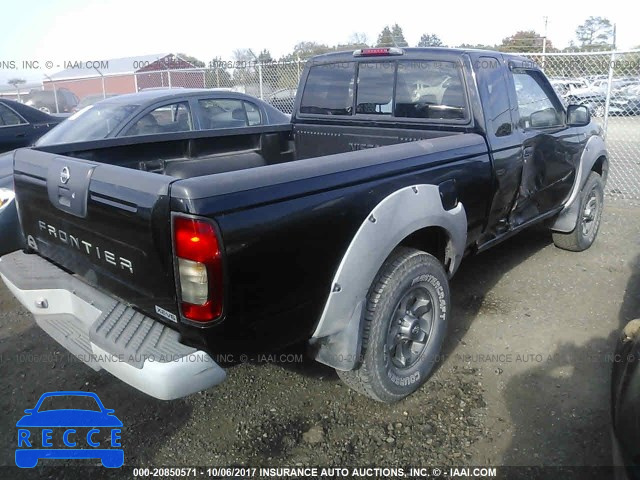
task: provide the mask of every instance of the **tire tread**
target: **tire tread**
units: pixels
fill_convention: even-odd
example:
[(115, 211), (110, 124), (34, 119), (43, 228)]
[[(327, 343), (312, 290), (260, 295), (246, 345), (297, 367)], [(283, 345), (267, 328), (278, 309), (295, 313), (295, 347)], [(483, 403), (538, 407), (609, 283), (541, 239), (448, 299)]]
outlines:
[(403, 399), (404, 395), (398, 395), (385, 389), (382, 396), (374, 386), (374, 381), (379, 388), (383, 387), (380, 382), (375, 382), (376, 370), (370, 367), (365, 357), (369, 344), (375, 332), (372, 331), (376, 312), (384, 306), (383, 301), (389, 301), (389, 298), (384, 296), (385, 291), (390, 288), (390, 282), (398, 273), (413, 267), (406, 262), (416, 256), (425, 256), (425, 262), (435, 262), (439, 268), (443, 268), (439, 261), (431, 255), (420, 250), (406, 247), (397, 247), (384, 263), (373, 282), (367, 299), (363, 321), (361, 356), (364, 360), (359, 367), (350, 371), (337, 371), (339, 378), (348, 386), (357, 392), (378, 401), (387, 403)]
[[(594, 184), (599, 185), (599, 189), (603, 190), (603, 184), (601, 176), (597, 172), (591, 171), (580, 193), (580, 210), (577, 224), (573, 231), (564, 233), (565, 232), (552, 232), (552, 238), (555, 245), (557, 247), (564, 250), (577, 252), (586, 250), (592, 245), (590, 244), (585, 246), (582, 243), (581, 223), (580, 216), (584, 207), (582, 203), (583, 201), (584, 192), (592, 189)], [(593, 242), (594, 242), (598, 232), (596, 231)], [(599, 228), (600, 220), (599, 218), (597, 228)]]

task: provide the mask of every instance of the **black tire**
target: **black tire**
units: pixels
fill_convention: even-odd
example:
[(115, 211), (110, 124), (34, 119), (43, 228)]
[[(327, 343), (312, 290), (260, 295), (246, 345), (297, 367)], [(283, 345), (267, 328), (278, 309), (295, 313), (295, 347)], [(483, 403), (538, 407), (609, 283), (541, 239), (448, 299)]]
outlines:
[(599, 229), (604, 203), (604, 183), (600, 175), (595, 172), (591, 172), (585, 184), (580, 192), (580, 204), (577, 224), (573, 231), (568, 233), (556, 232), (552, 234), (554, 244), (559, 248), (571, 251), (583, 251), (589, 248), (595, 240)]
[(450, 294), (448, 278), (441, 263), (430, 254), (412, 248), (398, 247), (388, 258), (379, 271), (371, 286), (367, 300), (362, 337), (362, 361), (356, 369), (351, 371), (338, 371), (339, 376), (345, 384), (357, 391), (378, 401), (388, 403), (399, 401), (415, 391), (427, 380), (437, 362), (445, 335), (450, 314)]

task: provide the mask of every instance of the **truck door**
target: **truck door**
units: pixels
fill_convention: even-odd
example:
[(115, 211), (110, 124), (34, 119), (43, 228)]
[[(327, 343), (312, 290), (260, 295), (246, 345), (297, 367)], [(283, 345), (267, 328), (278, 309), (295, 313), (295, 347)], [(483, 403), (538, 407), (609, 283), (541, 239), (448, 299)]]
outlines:
[(514, 127), (514, 118), (517, 113), (514, 101), (509, 93), (507, 78), (507, 68), (501, 55), (490, 56), (473, 53), (471, 56), (480, 96), (482, 102), (487, 139), (493, 166), (494, 191), (485, 232), (487, 240), (498, 236), (508, 230), (508, 218), (518, 194), (522, 171), (523, 162), (519, 135)]
[(510, 80), (510, 88), (514, 89), (518, 109), (517, 116), (517, 130), (522, 140), (522, 172), (518, 194), (509, 219), (510, 226), (515, 227), (529, 220), (544, 214), (561, 205), (569, 195), (575, 179), (579, 156), (579, 142), (576, 129), (568, 128), (565, 123), (566, 114), (560, 101), (545, 76), (537, 68), (519, 68), (512, 65), (509, 76)]

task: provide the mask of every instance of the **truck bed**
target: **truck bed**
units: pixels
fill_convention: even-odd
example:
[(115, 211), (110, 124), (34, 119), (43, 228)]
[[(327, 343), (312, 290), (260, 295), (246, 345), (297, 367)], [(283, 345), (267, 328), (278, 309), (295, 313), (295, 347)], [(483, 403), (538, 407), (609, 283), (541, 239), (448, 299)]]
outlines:
[[(373, 205), (406, 183), (455, 185), (456, 200), (468, 205), (469, 242), (482, 230), (491, 184), (491, 169), (486, 143), (482, 135), (432, 130), (377, 130), (367, 127), (315, 125), (257, 127), (235, 131), (178, 134), (158, 142), (155, 138), (118, 139), (16, 152), (15, 179), (21, 222), (31, 250), (136, 308), (147, 315), (182, 331), (185, 341), (201, 342), (201, 337), (179, 322), (171, 238), (171, 214), (180, 213), (210, 218), (218, 223), (225, 253), (228, 288), (225, 314), (235, 318), (216, 327), (224, 347), (232, 344), (234, 338), (276, 336), (276, 342), (290, 343), (308, 334), (320, 312), (307, 312), (294, 329), (269, 328), (281, 321), (286, 323), (308, 304), (320, 305), (342, 253)], [(64, 166), (71, 170), (71, 180), (64, 186), (59, 177)], [(314, 271), (313, 284), (291, 282)], [(283, 293), (272, 279), (280, 278), (290, 286)], [(79, 193), (73, 200), (65, 197), (69, 190)], [(317, 246), (302, 252), (297, 245)], [(324, 150), (328, 155), (312, 156)], [(242, 276), (243, 282), (232, 281)]]
[(38, 148), (38, 150), (81, 159), (162, 174), (182, 179), (278, 164), (320, 156), (356, 151), (420, 140), (440, 138), (457, 134), (451, 131), (421, 130), (401, 128), (384, 130), (383, 136), (376, 127), (304, 125), (277, 125), (164, 135), (159, 140), (157, 136), (146, 136), (103, 140)]

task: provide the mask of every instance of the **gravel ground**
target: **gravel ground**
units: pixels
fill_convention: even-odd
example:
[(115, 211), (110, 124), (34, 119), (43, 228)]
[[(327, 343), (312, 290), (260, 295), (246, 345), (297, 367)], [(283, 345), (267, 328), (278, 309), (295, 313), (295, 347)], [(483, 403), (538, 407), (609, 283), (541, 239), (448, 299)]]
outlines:
[[(376, 403), (350, 391), (330, 368), (302, 358), (301, 350), (293, 348), (275, 361), (263, 359), (229, 368), (229, 379), (217, 388), (178, 401), (160, 402), (134, 390), (105, 372), (95, 372), (71, 356), (37, 327), (25, 310), (19, 306), (4, 286), (0, 286), (0, 428), (0, 465), (14, 465), (15, 425), (25, 408), (31, 408), (42, 393), (56, 389), (95, 391), (124, 423), (123, 442), (127, 466), (229, 465), (274, 466), (317, 465), (333, 466), (392, 465), (609, 465), (611, 456), (608, 410), (610, 356), (619, 327), (640, 314), (640, 208), (611, 202), (606, 208), (599, 238), (591, 250), (577, 254), (555, 249), (546, 230), (534, 228), (483, 254), (466, 259), (452, 284), (453, 317), (441, 364), (427, 384), (409, 399), (390, 406)], [(87, 474), (70, 470), (52, 477), (79, 478)], [(13, 470), (10, 478), (26, 472)], [(40, 462), (52, 466), (60, 461)], [(47, 472), (30, 472), (35, 477)]]

